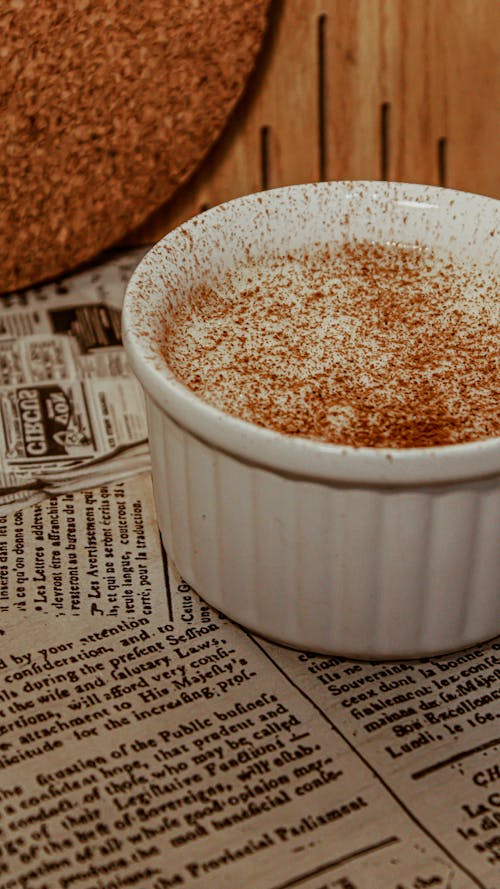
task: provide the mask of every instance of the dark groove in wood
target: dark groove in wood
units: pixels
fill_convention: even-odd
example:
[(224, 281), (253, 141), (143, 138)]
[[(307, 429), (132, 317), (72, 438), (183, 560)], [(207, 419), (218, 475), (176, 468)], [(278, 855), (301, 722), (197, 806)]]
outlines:
[(447, 183), (447, 158), (448, 140), (445, 138), (440, 138), (437, 143), (438, 165), (438, 182), (441, 187), (446, 187)]
[(270, 128), (269, 126), (262, 126), (260, 130), (260, 150), (261, 172), (261, 186), (262, 190), (267, 190), (270, 186), (270, 158), (269, 154)]
[(381, 104), (380, 121), (380, 175), (382, 180), (387, 180), (389, 175), (390, 153), (390, 112), (391, 108), (390, 103), (386, 102)]
[(328, 177), (327, 168), (328, 170), (327, 135), (327, 131), (326, 120), (327, 122), (326, 67), (327, 37), (327, 24), (328, 18), (326, 14), (322, 14), (318, 17), (317, 24), (317, 61), (318, 83), (318, 155), (319, 177), (320, 181), (325, 181)]

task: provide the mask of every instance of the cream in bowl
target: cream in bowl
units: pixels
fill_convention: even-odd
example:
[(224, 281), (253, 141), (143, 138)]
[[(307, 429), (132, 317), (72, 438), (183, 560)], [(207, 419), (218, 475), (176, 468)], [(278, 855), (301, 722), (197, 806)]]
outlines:
[(146, 391), (154, 481), (160, 529), (167, 548), (186, 580), (207, 600), (241, 623), (271, 638), (299, 647), (360, 657), (421, 656), (462, 647), (496, 634), (500, 629), (500, 586), (498, 557), (500, 442), (498, 359), (499, 296), (496, 251), (499, 203), (487, 198), (423, 186), (357, 182), (298, 186), (243, 198), (209, 211), (168, 235), (143, 259), (128, 288), (124, 311), (124, 335), (129, 358)]
[(288, 435), (297, 435), (341, 445), (396, 448), (458, 444), (500, 435), (500, 413), (498, 409), (498, 337), (500, 317), (499, 280), (491, 271), (447, 255), (438, 257), (429, 247), (353, 242), (339, 246), (332, 245), (281, 256), (267, 256), (231, 269), (214, 289), (201, 285), (163, 327), (161, 351), (174, 375), (200, 397), (229, 414)]

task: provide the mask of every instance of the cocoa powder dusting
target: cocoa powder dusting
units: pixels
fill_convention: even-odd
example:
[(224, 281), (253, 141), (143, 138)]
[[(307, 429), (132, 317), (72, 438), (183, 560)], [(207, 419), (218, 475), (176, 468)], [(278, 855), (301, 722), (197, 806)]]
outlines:
[(175, 376), (197, 395), (226, 412), (288, 435), (307, 437), (341, 445), (400, 448), (456, 444), (500, 435), (498, 338), (500, 308), (498, 279), (469, 263), (462, 265), (448, 257), (436, 256), (427, 248), (354, 242), (332, 250), (324, 248), (285, 257), (269, 256), (232, 270), (216, 289), (199, 288), (168, 322), (163, 331), (162, 354)]

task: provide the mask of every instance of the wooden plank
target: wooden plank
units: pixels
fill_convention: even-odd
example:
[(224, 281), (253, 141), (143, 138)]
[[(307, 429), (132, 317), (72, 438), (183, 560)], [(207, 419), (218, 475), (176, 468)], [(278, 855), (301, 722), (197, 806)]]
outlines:
[(433, 50), (431, 22), (433, 8), (437, 5), (430, 0), (397, 0), (381, 4), (385, 9), (385, 26), (384, 33), (386, 66), (384, 72), (386, 101), (390, 102), (390, 158), (388, 168), (388, 178), (402, 181), (438, 183), (437, 153), (438, 131), (435, 120), (439, 117), (440, 91), (436, 93), (436, 78), (432, 76), (435, 54)]
[(257, 118), (261, 126), (267, 126), (269, 137), (269, 165), (267, 185), (271, 187), (303, 182), (317, 181), (320, 177), (319, 160), (318, 45), (318, 15), (315, 3), (301, 0), (286, 0), (281, 5), (281, 11), (278, 17), (274, 45), (267, 72), (265, 87), (256, 106)]
[(444, 10), (442, 26), (442, 46), (447, 82), (448, 186), (500, 197), (500, 3), (496, 0), (443, 0)]
[(355, 0), (347, 3), (343, 0), (332, 0), (324, 5), (327, 16), (327, 167), (328, 179), (377, 179), (381, 177), (382, 163), (380, 127), (382, 95), (380, 78), (382, 55), (380, 38), (381, 22), (378, 0)]

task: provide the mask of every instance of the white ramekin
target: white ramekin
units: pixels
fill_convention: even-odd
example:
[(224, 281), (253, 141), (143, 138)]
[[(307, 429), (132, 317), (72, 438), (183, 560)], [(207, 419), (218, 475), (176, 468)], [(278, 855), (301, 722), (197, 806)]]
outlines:
[(241, 198), (207, 212), (170, 233), (144, 257), (128, 286), (122, 326), (129, 359), (146, 393), (154, 488), (160, 528), (167, 549), (184, 578), (209, 602), (242, 624), (270, 638), (298, 647), (356, 657), (417, 657), (458, 649), (500, 633), (499, 496), (500, 442), (498, 438), (462, 445), (398, 450), (342, 447), (284, 435), (243, 422), (210, 406), (174, 379), (158, 349), (162, 322), (198, 281), (213, 286), (229, 266), (270, 249), (283, 251), (355, 238), (427, 244), (491, 266), (495, 263), (500, 202), (479, 196), (431, 187), (391, 183), (346, 182), (296, 186)]

